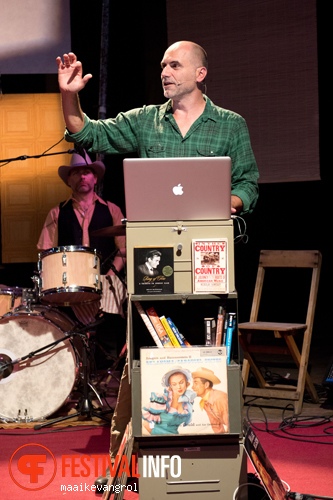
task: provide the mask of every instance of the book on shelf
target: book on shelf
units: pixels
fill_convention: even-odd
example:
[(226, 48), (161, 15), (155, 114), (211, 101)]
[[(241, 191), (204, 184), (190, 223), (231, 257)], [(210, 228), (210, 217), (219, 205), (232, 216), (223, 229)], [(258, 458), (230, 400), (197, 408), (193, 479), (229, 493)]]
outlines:
[(204, 323), (205, 341), (205, 345), (207, 346), (211, 346), (215, 345), (216, 325), (216, 321), (214, 317), (207, 317), (205, 318), (204, 319)]
[(174, 323), (170, 317), (168, 317), (166, 318), (179, 343), (181, 347), (187, 347), (190, 345), (185, 339), (185, 338), (180, 332), (177, 327)]
[(217, 320), (216, 325), (216, 334), (215, 345), (217, 346), (221, 346), (223, 341), (223, 335), (224, 325), (226, 313), (226, 309), (224, 306), (220, 305), (218, 308)]
[(151, 307), (147, 308), (146, 312), (152, 324), (155, 329), (157, 334), (161, 341), (163, 345), (163, 347), (173, 347), (173, 345), (155, 309), (152, 305)]
[(228, 324), (228, 313), (226, 312), (224, 320), (223, 332), (222, 337), (222, 346), (226, 346), (226, 336)]
[[(142, 436), (173, 435), (221, 434), (230, 432), (229, 417), (228, 387), (226, 357), (226, 347), (193, 346), (185, 349), (168, 348), (164, 349), (140, 348), (141, 390)], [(169, 413), (168, 399), (176, 389), (174, 396), (178, 398), (178, 407), (182, 406), (182, 410), (175, 421)], [(193, 386), (195, 380), (205, 388), (199, 397)], [(184, 388), (180, 395), (179, 391), (180, 387)], [(213, 390), (209, 389), (213, 383)], [(206, 379), (204, 384), (201, 379)], [(180, 385), (182, 381), (186, 383)]]
[(226, 334), (226, 338), (225, 342), (227, 358), (227, 363), (229, 366), (231, 359), (231, 354), (233, 338), (236, 326), (236, 313), (232, 312), (228, 313), (227, 325)]
[(136, 308), (147, 328), (153, 339), (158, 347), (163, 347), (163, 344), (159, 337), (148, 316), (144, 310), (140, 302), (138, 301), (133, 301), (134, 304)]
[(161, 318), (160, 319), (174, 347), (181, 347), (181, 346), (178, 340), (170, 326), (168, 322), (166, 317), (163, 315), (159, 317)]
[(227, 238), (218, 238), (214, 239), (192, 239), (192, 271), (193, 293), (228, 293), (228, 271), (227, 267), (228, 257), (228, 242)]
[(134, 292), (139, 295), (166, 294), (174, 294), (174, 246), (156, 247), (148, 246), (150, 247), (133, 247), (134, 283)]
[(177, 326), (172, 322), (171, 318), (167, 318), (169, 322), (171, 321), (173, 325), (177, 332), (177, 334), (181, 340), (180, 339), (180, 343), (182, 341), (185, 347), (190, 347), (192, 346), (188, 340), (185, 337), (179, 330)]

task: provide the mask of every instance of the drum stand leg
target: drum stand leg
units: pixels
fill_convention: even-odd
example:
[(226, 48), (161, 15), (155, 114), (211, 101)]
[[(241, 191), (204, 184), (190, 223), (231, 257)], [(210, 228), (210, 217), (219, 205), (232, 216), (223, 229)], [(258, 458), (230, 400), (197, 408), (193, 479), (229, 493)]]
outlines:
[(106, 421), (110, 423), (111, 419), (105, 415), (113, 411), (112, 409), (104, 410), (98, 409), (94, 407), (91, 400), (89, 396), (89, 387), (91, 387), (89, 381), (88, 359), (87, 354), (87, 337), (81, 334), (75, 334), (80, 336), (83, 344), (82, 362), (83, 384), (83, 395), (81, 399), (78, 404), (78, 411), (72, 414), (56, 418), (47, 422), (34, 426), (34, 430), (38, 430), (45, 427), (76, 417), (85, 416), (90, 419), (93, 416), (97, 417)]

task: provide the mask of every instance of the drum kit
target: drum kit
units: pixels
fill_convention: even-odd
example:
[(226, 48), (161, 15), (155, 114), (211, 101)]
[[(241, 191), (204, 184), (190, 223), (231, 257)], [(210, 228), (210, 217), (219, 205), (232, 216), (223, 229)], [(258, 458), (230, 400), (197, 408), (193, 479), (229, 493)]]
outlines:
[[(101, 399), (89, 380), (88, 343), (88, 334), (100, 321), (87, 325), (83, 325), (71, 319), (58, 307), (97, 303), (100, 299), (102, 291), (100, 276), (100, 257), (96, 250), (78, 246), (65, 246), (50, 249), (39, 254), (36, 275), (32, 277), (34, 284), (32, 289), (0, 286), (0, 421), (8, 423), (44, 422), (34, 428), (36, 429), (76, 416), (95, 416), (110, 421), (106, 414), (112, 412), (111, 407), (107, 410), (96, 409), (90, 400), (92, 388), (101, 404)], [(70, 397), (79, 379), (81, 379), (83, 396), (77, 406), (77, 412), (48, 421), (44, 420), (61, 408)], [(82, 348), (77, 348), (77, 338)], [(109, 232), (116, 231), (113, 226)]]

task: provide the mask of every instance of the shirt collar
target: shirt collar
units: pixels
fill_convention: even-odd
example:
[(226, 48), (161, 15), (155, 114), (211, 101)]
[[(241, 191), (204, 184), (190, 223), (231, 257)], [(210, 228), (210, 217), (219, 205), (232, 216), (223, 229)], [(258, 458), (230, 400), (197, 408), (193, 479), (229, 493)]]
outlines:
[(201, 399), (199, 403), (201, 409), (203, 410), (204, 408), (205, 402), (208, 401), (210, 393), (210, 391), (209, 389), (206, 393)]
[[(97, 201), (104, 205), (107, 205), (107, 202), (100, 197), (95, 193), (94, 192), (93, 201), (95, 203)], [(75, 202), (77, 202), (77, 201), (73, 196), (73, 194), (71, 194), (71, 196), (64, 202), (63, 206), (64, 206), (71, 200)]]
[[(202, 121), (206, 121), (210, 119), (214, 121), (215, 122), (217, 121), (216, 116), (216, 115), (213, 110), (212, 105), (213, 104), (211, 100), (204, 94), (203, 93), (203, 97), (206, 102), (206, 105), (203, 112), (201, 116)], [(172, 114), (172, 101), (170, 98), (167, 102), (162, 105), (161, 105), (159, 113), (160, 113), (160, 119), (169, 115)]]

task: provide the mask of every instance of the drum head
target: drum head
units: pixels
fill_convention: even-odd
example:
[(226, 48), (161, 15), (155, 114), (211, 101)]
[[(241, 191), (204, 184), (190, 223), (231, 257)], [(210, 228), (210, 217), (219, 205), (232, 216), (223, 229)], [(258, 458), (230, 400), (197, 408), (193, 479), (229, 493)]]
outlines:
[[(58, 312), (54, 314), (54, 322), (52, 312), (48, 309), (39, 308), (39, 310), (30, 313), (22, 311), (7, 314), (0, 319), (0, 358), (13, 361), (23, 358), (20, 362), (12, 364), (12, 370), (8, 370), (0, 381), (0, 419), (17, 422), (39, 421), (50, 415), (60, 408), (72, 391), (77, 375), (77, 366), (75, 352), (69, 339), (65, 338), (64, 332), (72, 328), (71, 319), (66, 323), (66, 319)], [(26, 357), (35, 351), (40, 351), (31, 357)], [(59, 317), (61, 321), (61, 329), (55, 324), (59, 325)], [(58, 341), (56, 345), (51, 346), (54, 341)]]

